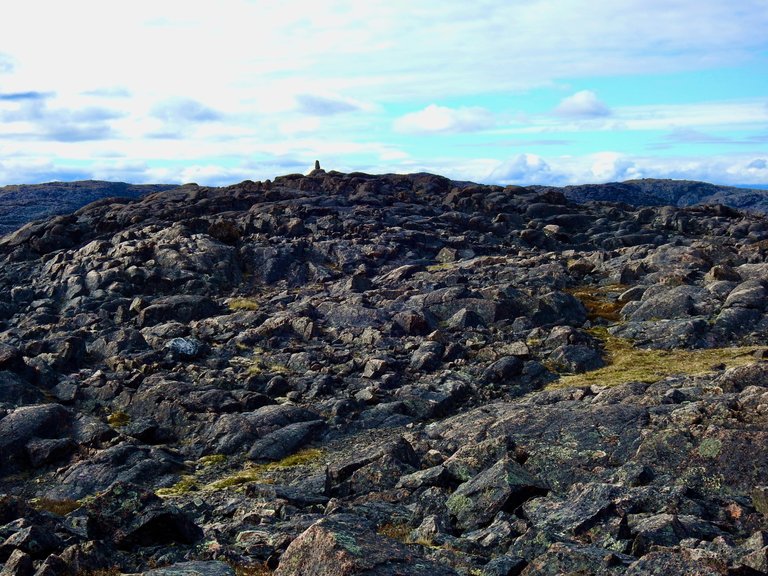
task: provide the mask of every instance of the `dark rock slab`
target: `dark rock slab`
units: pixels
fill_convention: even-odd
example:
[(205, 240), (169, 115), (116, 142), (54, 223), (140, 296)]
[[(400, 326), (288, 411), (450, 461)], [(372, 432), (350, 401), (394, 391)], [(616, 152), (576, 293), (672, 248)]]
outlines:
[(279, 566), (275, 572), (275, 576), (394, 576), (404, 574), (415, 576), (453, 576), (457, 574), (454, 570), (427, 560), (396, 541), (377, 534), (356, 516), (336, 515), (321, 520), (314, 524), (292, 542), (281, 557)]
[(191, 544), (203, 537), (202, 530), (183, 512), (159, 498), (153, 493), (134, 484), (118, 482), (109, 487), (104, 493), (100, 494), (78, 511), (78, 515), (85, 515), (87, 519), (87, 529), (89, 537), (96, 539), (107, 539), (117, 547), (123, 549), (130, 549), (137, 546), (143, 546), (172, 543)]
[(464, 530), (475, 529), (491, 521), (498, 511), (504, 510), (512, 512), (529, 499), (546, 493), (548, 489), (543, 483), (515, 461), (505, 457), (486, 470), (475, 476), (458, 487), (446, 502), (449, 511), (456, 520), (457, 526)]

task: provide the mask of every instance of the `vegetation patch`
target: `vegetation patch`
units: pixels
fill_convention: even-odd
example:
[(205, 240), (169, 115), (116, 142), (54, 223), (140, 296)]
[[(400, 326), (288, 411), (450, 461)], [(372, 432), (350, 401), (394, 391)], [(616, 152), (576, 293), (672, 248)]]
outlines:
[(191, 475), (184, 475), (175, 485), (167, 488), (161, 488), (155, 491), (158, 496), (176, 496), (188, 493), (188, 492), (199, 489), (199, 485), (196, 477)]
[(395, 523), (389, 522), (384, 524), (383, 524), (378, 528), (377, 533), (382, 536), (404, 543), (411, 543), (410, 536), (412, 529), (405, 523)]
[(292, 467), (311, 464), (321, 459), (324, 454), (323, 450), (315, 448), (308, 448), (299, 451), (294, 454), (287, 456), (281, 460), (265, 465), (266, 469), (283, 468)]
[(587, 373), (564, 376), (546, 387), (549, 389), (597, 385), (604, 386), (613, 386), (629, 382), (655, 382), (672, 375), (700, 375), (713, 372), (716, 366), (729, 368), (754, 362), (754, 354), (758, 347), (734, 347), (690, 350), (684, 349), (662, 350), (635, 348), (630, 340), (613, 336), (604, 328), (595, 328), (589, 331), (604, 342), (605, 367)]
[(118, 410), (119, 411), (112, 412), (107, 418), (107, 423), (111, 426), (115, 428), (123, 427), (129, 424), (130, 420), (130, 416), (126, 412)]
[(702, 440), (698, 448), (699, 455), (705, 458), (716, 458), (720, 453), (722, 448), (722, 444), (720, 440), (715, 438), (707, 438)]
[(309, 465), (321, 459), (324, 454), (323, 450), (312, 448), (307, 448), (286, 457), (281, 460), (264, 464), (249, 464), (243, 469), (235, 473), (202, 486), (198, 489), (206, 491), (220, 490), (230, 488), (236, 488), (249, 483), (257, 482), (265, 484), (269, 484), (274, 482), (269, 474), (278, 470)]
[(46, 511), (60, 516), (64, 516), (77, 509), (82, 506), (82, 502), (77, 500), (69, 499), (52, 499), (43, 497), (31, 500), (30, 503), (33, 508), (39, 511)]
[(270, 483), (264, 477), (264, 466), (257, 465), (248, 467), (231, 475), (213, 482), (204, 487), (207, 490), (218, 490), (235, 487), (254, 482)]
[(431, 273), (436, 272), (450, 270), (457, 268), (458, 266), (456, 262), (443, 262), (426, 266), (426, 270)]
[(273, 374), (286, 375), (291, 373), (291, 369), (284, 365), (275, 363), (268, 363), (260, 358), (254, 358), (248, 366), (247, 373), (251, 376), (257, 376), (264, 373)]
[(230, 565), (234, 571), (236, 576), (267, 576), (273, 574), (273, 571), (263, 564), (260, 563), (247, 565), (243, 564), (234, 564), (230, 563)]
[(243, 310), (248, 311), (257, 311), (260, 307), (259, 303), (252, 299), (248, 298), (231, 298), (227, 303), (228, 308), (232, 311), (239, 311)]
[(589, 320), (593, 322), (601, 320), (608, 322), (617, 322), (621, 319), (620, 312), (624, 305), (617, 300), (620, 294), (627, 290), (627, 286), (619, 284), (614, 284), (605, 286), (580, 286), (566, 291), (581, 301), (587, 311), (587, 316)]
[(227, 459), (226, 455), (222, 454), (214, 454), (212, 455), (204, 456), (199, 459), (197, 465), (202, 468), (207, 468), (219, 464), (224, 463)]

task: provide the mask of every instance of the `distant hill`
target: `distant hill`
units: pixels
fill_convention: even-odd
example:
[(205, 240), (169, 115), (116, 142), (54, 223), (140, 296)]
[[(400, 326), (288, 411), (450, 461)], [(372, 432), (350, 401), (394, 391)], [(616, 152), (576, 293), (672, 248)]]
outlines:
[(12, 185), (0, 187), (0, 236), (15, 230), (27, 222), (58, 214), (70, 213), (94, 201), (110, 197), (136, 198), (152, 193), (176, 188), (177, 185), (165, 184), (135, 185), (126, 183), (88, 180), (71, 182), (55, 182), (27, 185)]
[(559, 188), (544, 186), (532, 186), (528, 188), (540, 190), (559, 190), (569, 199), (576, 202), (598, 201), (621, 202), (638, 206), (655, 206), (670, 205), (681, 207), (703, 204), (720, 204), (755, 213), (768, 213), (768, 190), (752, 189), (717, 185), (698, 181), (659, 179), (641, 179), (614, 183), (576, 185)]

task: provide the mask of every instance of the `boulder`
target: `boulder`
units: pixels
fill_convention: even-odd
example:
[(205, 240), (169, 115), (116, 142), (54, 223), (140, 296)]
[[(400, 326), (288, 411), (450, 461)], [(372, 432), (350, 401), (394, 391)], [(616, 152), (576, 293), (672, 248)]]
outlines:
[(547, 487), (515, 461), (505, 456), (489, 468), (462, 484), (455, 490), (446, 503), (449, 511), (456, 521), (457, 526), (463, 530), (472, 530), (489, 523), (499, 511), (513, 512), (529, 499), (547, 492)]
[(406, 573), (412, 576), (456, 576), (456, 571), (423, 558), (399, 542), (379, 535), (357, 517), (340, 514), (318, 520), (290, 544), (281, 558), (274, 576), (395, 576)]

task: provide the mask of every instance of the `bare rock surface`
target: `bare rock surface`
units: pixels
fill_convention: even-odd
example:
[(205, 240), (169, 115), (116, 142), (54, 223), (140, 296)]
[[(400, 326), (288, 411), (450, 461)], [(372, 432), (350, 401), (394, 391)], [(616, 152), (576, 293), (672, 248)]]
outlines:
[(29, 225), (0, 238), (0, 518), (0, 557), (4, 574), (303, 574), (334, 575), (755, 574), (768, 572), (768, 224), (763, 217), (717, 206), (636, 206), (599, 201), (574, 204), (560, 190), (475, 185), (428, 174), (374, 175), (317, 171), (217, 189), (188, 185), (131, 200), (102, 201)]

